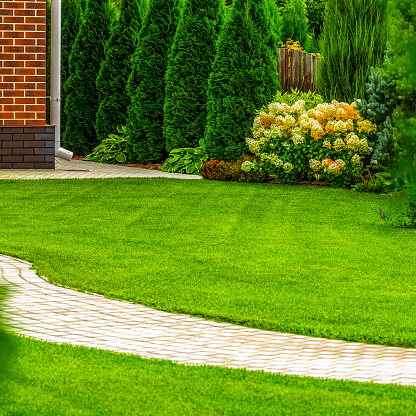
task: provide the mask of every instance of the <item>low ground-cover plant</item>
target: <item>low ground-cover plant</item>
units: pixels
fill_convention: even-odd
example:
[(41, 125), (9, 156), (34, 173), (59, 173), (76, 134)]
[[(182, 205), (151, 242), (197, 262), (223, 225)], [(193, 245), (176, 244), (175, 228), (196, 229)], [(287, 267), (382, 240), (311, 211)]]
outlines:
[(183, 148), (173, 149), (166, 160), (164, 165), (159, 168), (161, 171), (178, 173), (199, 174), (202, 165), (204, 161), (208, 159), (206, 152), (205, 144), (203, 138), (199, 142), (200, 147), (192, 148)]
[(317, 179), (322, 178), (333, 187), (348, 187), (355, 178), (359, 178), (363, 165), (363, 158), (372, 152), (372, 148), (368, 146), (367, 138), (375, 132), (376, 126), (369, 121), (362, 119), (354, 104), (336, 102), (319, 104), (314, 108), (306, 110), (304, 100), (299, 100), (291, 106), (285, 103), (275, 102), (269, 104), (266, 111), (261, 111), (255, 118), (252, 131), (254, 137), (246, 139), (249, 149), (265, 163), (266, 170), (284, 183), (290, 183), (307, 175), (313, 176)]
[(126, 155), (127, 150), (126, 147), (127, 143), (126, 136), (126, 127), (121, 125), (116, 128), (121, 135), (111, 134), (105, 139), (94, 149), (92, 153), (87, 155), (84, 160), (103, 163), (120, 163), (124, 164), (127, 160)]
[(258, 157), (246, 155), (242, 155), (235, 163), (213, 160), (204, 162), (201, 168), (201, 174), (204, 179), (224, 181), (252, 182), (259, 183), (265, 182), (269, 176), (264, 167), (264, 163), (260, 161)]

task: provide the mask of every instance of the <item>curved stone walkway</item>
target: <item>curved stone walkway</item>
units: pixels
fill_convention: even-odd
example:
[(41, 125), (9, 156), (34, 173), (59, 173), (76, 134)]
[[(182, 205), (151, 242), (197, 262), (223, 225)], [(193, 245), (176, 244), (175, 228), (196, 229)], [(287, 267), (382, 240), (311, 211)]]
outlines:
[(354, 343), (263, 331), (224, 323), (211, 322), (203, 319), (157, 311), (140, 305), (107, 299), (99, 295), (92, 295), (53, 285), (36, 275), (30, 263), (0, 254), (0, 283), (12, 287), (12, 296), (6, 306), (7, 330), (42, 340), (106, 349), (127, 353), (138, 354), (143, 357), (166, 359), (189, 364), (206, 364), (266, 371), (276, 373), (381, 383), (395, 383), (405, 385), (416, 385), (416, 350)]

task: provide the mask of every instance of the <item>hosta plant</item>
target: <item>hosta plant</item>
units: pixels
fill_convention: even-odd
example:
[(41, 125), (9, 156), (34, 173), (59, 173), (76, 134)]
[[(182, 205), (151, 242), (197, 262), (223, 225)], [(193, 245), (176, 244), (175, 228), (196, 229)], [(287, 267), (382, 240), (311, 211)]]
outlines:
[(355, 178), (359, 178), (365, 156), (371, 153), (372, 148), (368, 146), (368, 137), (374, 134), (376, 127), (370, 121), (362, 119), (354, 104), (350, 104), (334, 101), (330, 103), (322, 103), (313, 108), (305, 111), (305, 100), (299, 100), (291, 106), (287, 104), (277, 102), (271, 103), (265, 111), (261, 111), (255, 119), (252, 131), (254, 137), (246, 139), (250, 150), (263, 161), (268, 172), (284, 183), (290, 183), (297, 179), (301, 179), (306, 175), (312, 175), (317, 179), (322, 178), (333, 187), (347, 187)]
[(105, 139), (96, 147), (94, 148), (93, 152), (86, 156), (84, 160), (103, 163), (119, 163), (123, 164), (126, 163), (126, 143), (127, 145), (126, 126), (117, 126), (118, 133), (121, 135), (111, 134)]
[(183, 148), (173, 149), (166, 160), (164, 165), (159, 168), (161, 171), (168, 172), (182, 173), (193, 174), (199, 174), (202, 163), (208, 158), (206, 153), (205, 144), (203, 138), (199, 142), (200, 147), (192, 148)]

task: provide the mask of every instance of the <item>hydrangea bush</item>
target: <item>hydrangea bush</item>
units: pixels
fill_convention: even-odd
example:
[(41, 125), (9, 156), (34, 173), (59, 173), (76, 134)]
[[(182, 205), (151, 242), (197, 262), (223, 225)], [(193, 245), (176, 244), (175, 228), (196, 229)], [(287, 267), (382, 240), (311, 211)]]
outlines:
[(287, 104), (275, 102), (268, 105), (267, 109), (263, 108), (255, 118), (252, 130), (253, 137), (245, 139), (250, 150), (263, 161), (268, 172), (284, 183), (291, 183), (296, 179), (302, 178), (306, 174), (317, 179), (322, 178), (333, 187), (347, 187), (353, 178), (358, 176), (363, 166), (363, 160), (365, 156), (371, 153), (373, 149), (368, 144), (368, 138), (376, 132), (376, 125), (362, 118), (354, 104), (350, 104), (334, 101), (330, 103), (322, 103), (311, 109), (305, 111), (305, 100), (299, 100), (291, 106)]

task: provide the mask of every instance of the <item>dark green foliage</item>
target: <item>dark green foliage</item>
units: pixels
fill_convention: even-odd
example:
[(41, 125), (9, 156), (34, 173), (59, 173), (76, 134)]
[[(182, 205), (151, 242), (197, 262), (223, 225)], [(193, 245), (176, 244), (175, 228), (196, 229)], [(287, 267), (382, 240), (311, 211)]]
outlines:
[(169, 153), (173, 148), (188, 147), (195, 147), (203, 137), (206, 121), (206, 106), (208, 82), (215, 54), (215, 47), (219, 30), (219, 25), (222, 21), (225, 12), (223, 0), (188, 0), (174, 38), (165, 79), (166, 83), (166, 96), (164, 106), (164, 122), (163, 129), (166, 140), (166, 149)]
[(282, 18), (282, 27), (281, 42), (286, 43), (287, 39), (291, 39), (299, 42), (302, 47), (306, 44), (308, 33), (308, 25), (307, 12), (306, 5), (304, 0), (288, 0), (283, 11)]
[(130, 98), (126, 91), (126, 86), (128, 78), (131, 72), (131, 58), (136, 48), (139, 30), (143, 13), (142, 0), (123, 0), (121, 4), (121, 10), (119, 18), (115, 25), (105, 49), (105, 59), (101, 66), (96, 82), (99, 98), (99, 106), (96, 117), (96, 131), (97, 137), (100, 142), (110, 134), (116, 132), (117, 126), (126, 124), (127, 110), (130, 103)]
[(307, 15), (309, 32), (316, 38), (318, 39), (322, 33), (325, 7), (329, 0), (306, 0)]
[(85, 5), (85, 0), (64, 0), (62, 3), (62, 21), (61, 44), (61, 132), (65, 132), (66, 120), (66, 115), (64, 109), (65, 108), (66, 96), (64, 86), (70, 74), (69, 71), (69, 62), (71, 51), (75, 41), (80, 26)]
[(386, 14), (387, 0), (330, 0), (325, 10), (324, 26), (320, 44), (320, 52), (323, 56), (318, 69), (317, 79), (318, 89), (327, 101), (336, 100), (350, 103), (356, 99), (363, 99), (371, 66), (375, 67), (381, 62), (386, 43)]
[(282, 25), (282, 18), (278, 7), (275, 0), (267, 0), (270, 11), (272, 22), (272, 28), (273, 28), (277, 38), (277, 40), (281, 39)]
[(168, 59), (182, 7), (182, 2), (175, 0), (151, 0), (139, 34), (139, 43), (132, 58), (132, 71), (128, 80), (127, 87), (128, 94), (131, 98), (131, 103), (128, 109), (127, 128), (129, 137), (128, 146), (128, 157), (131, 162), (147, 163), (164, 160), (167, 154), (165, 147), (166, 143), (163, 134), (163, 107), (165, 99), (165, 74), (167, 69)]
[(278, 77), (276, 69), (277, 52), (276, 37), (273, 31), (269, 7), (262, 0), (236, 0), (230, 14), (226, 20), (217, 43), (217, 50), (208, 87), (208, 112), (205, 139), (209, 158), (227, 161), (235, 161), (248, 150), (245, 140), (250, 134), (256, 108), (260, 108), (271, 100), (278, 90)]
[(98, 92), (96, 86), (96, 80), (101, 64), (105, 57), (104, 52), (104, 46), (109, 36), (109, 30), (111, 23), (111, 17), (108, 12), (109, 8), (108, 0), (88, 0), (84, 16), (71, 53), (69, 63), (70, 76), (64, 86), (66, 95), (65, 113), (67, 118), (65, 130), (63, 136), (63, 145), (76, 153), (85, 155), (91, 152), (99, 143), (95, 131), (95, 119), (98, 106)]

